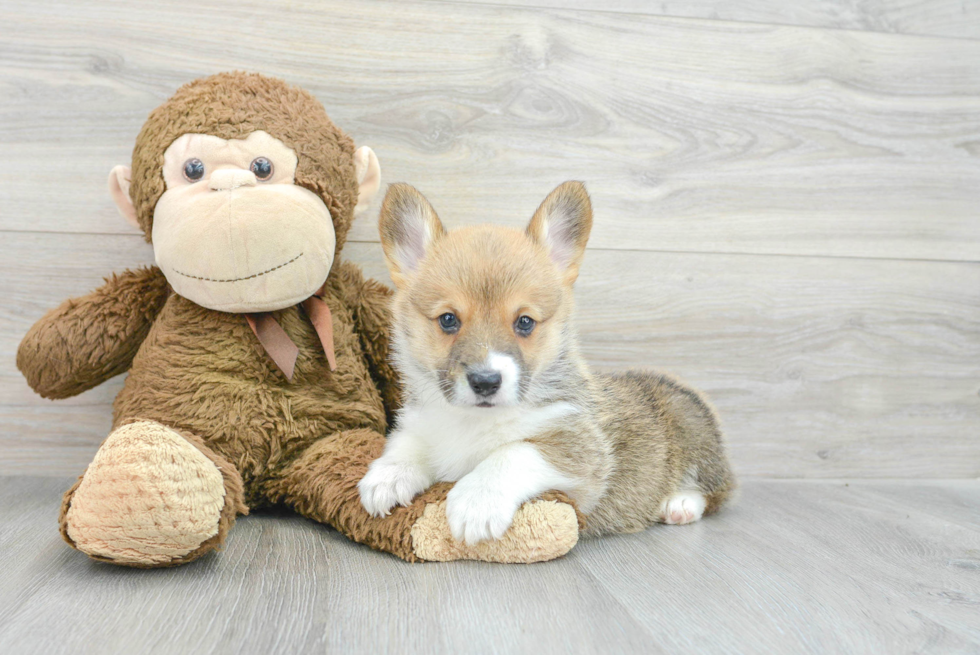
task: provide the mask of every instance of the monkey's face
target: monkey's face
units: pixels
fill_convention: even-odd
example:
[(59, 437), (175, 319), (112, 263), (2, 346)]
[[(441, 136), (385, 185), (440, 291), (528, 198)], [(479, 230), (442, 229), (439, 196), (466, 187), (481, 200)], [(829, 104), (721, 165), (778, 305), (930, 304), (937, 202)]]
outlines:
[(282, 142), (261, 130), (241, 140), (227, 140), (205, 134), (184, 134), (165, 150), (163, 172), (166, 189), (156, 205), (153, 217), (152, 239), (157, 263), (178, 294), (206, 308), (229, 312), (260, 312), (280, 309), (300, 302), (311, 296), (324, 283), (332, 266), (336, 243), (332, 218), (324, 202), (316, 194), (295, 184), (296, 153)]

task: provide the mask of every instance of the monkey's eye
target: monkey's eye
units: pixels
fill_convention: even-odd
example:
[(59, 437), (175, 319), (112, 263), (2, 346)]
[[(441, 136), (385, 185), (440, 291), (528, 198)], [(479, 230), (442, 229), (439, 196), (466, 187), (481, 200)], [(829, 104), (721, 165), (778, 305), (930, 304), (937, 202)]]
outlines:
[(515, 321), (514, 328), (516, 333), (521, 336), (528, 336), (533, 330), (536, 324), (536, 321), (527, 315), (522, 315)]
[(199, 159), (193, 158), (186, 161), (183, 168), (183, 174), (186, 179), (191, 182), (199, 181), (204, 176), (204, 163)]
[(250, 169), (258, 180), (267, 180), (272, 176), (274, 168), (271, 161), (264, 157), (259, 157), (251, 162)]
[(460, 323), (458, 317), (450, 311), (439, 316), (437, 320), (438, 320), (440, 328), (447, 334), (453, 334), (459, 331)]

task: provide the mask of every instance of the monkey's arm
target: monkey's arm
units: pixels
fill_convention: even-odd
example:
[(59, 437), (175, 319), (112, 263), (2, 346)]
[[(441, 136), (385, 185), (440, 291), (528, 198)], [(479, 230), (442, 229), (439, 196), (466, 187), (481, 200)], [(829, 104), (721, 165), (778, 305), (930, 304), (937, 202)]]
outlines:
[(17, 365), (32, 389), (45, 398), (58, 399), (73, 396), (94, 387), (108, 379), (127, 370), (168, 295), (167, 280), (156, 266), (125, 271), (107, 278), (105, 284), (87, 295), (67, 300), (40, 319), (28, 332), (20, 344), (17, 355)]
[(390, 302), (392, 292), (388, 287), (372, 279), (364, 279), (360, 269), (353, 264), (345, 263), (341, 269), (347, 300), (353, 312), (363, 349), (368, 361), (370, 373), (381, 393), (389, 425), (391, 425), (394, 413), (401, 405), (401, 388), (399, 376), (389, 360), (391, 315)]

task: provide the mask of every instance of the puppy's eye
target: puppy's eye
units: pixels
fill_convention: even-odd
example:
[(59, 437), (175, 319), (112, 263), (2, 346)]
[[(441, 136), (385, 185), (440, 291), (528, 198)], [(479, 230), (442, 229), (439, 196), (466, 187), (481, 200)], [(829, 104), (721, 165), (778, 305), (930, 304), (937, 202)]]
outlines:
[(186, 179), (191, 182), (199, 181), (203, 176), (205, 171), (203, 162), (199, 159), (193, 158), (185, 161), (183, 168), (183, 174)]
[(272, 162), (264, 157), (259, 157), (252, 161), (250, 168), (251, 172), (260, 180), (267, 180), (272, 176), (274, 169)]
[(536, 324), (535, 320), (528, 316), (522, 314), (515, 322), (514, 327), (516, 334), (523, 336), (528, 336), (533, 330)]
[(450, 311), (439, 316), (437, 320), (438, 320), (440, 328), (447, 334), (452, 334), (458, 332), (460, 325), (458, 317)]

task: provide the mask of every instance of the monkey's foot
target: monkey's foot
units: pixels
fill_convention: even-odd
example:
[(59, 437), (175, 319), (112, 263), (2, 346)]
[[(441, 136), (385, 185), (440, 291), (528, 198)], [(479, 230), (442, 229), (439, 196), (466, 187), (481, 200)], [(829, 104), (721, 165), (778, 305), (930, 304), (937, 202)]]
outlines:
[(178, 432), (152, 421), (139, 421), (118, 428), (110, 434), (75, 487), (66, 494), (61, 517), (62, 533), (70, 544), (94, 558), (128, 566), (145, 567), (167, 566), (188, 561), (219, 546), (235, 517), (236, 502), (226, 503), (226, 478), (213, 460)]
[(412, 526), (411, 535), (414, 554), (421, 559), (432, 561), (476, 560), (506, 563), (528, 563), (545, 561), (564, 556), (577, 543), (581, 524), (575, 507), (558, 494), (548, 494), (546, 499), (527, 501), (515, 514), (511, 526), (501, 539), (469, 545), (456, 541), (451, 533), (446, 514), (446, 501), (427, 504), (422, 515)]

